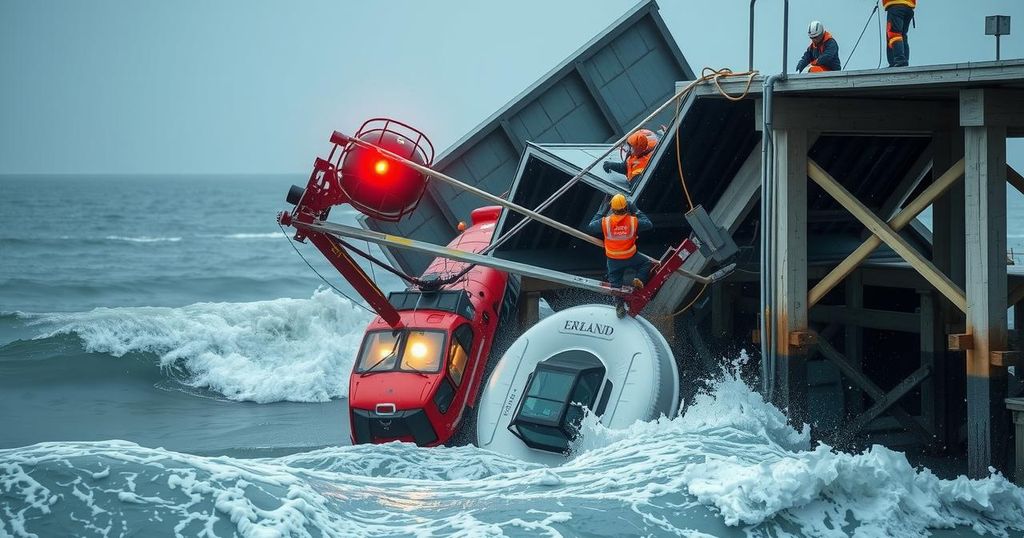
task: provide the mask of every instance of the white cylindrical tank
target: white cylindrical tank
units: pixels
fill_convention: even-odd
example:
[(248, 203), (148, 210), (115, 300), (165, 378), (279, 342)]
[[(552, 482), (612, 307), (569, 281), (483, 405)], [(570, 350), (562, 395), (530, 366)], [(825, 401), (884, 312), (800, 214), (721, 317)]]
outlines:
[(479, 447), (510, 455), (521, 460), (555, 464), (565, 461), (564, 448), (574, 436), (583, 405), (595, 412), (606, 427), (623, 429), (638, 420), (652, 420), (663, 414), (671, 416), (678, 412), (679, 400), (678, 370), (667, 341), (649, 322), (639, 317), (617, 318), (614, 307), (606, 305), (585, 305), (560, 311), (542, 320), (519, 337), (500, 360), (485, 385), (477, 410), (477, 443)]

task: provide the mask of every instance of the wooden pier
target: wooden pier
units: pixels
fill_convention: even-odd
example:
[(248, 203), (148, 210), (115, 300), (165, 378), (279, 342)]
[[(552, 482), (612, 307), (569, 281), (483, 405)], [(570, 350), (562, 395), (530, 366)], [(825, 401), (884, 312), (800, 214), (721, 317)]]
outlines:
[[(1024, 192), (1024, 179), (1006, 163), (1006, 138), (1024, 135), (1024, 61), (1007, 61), (792, 76), (775, 83), (769, 133), (765, 137), (763, 79), (757, 78), (744, 100), (727, 100), (714, 85), (703, 86), (683, 103), (643, 177), (624, 188), (613, 176), (594, 171), (548, 211), (567, 224), (582, 227), (607, 194), (623, 190), (655, 221), (656, 231), (641, 237), (640, 250), (655, 256), (689, 230), (682, 216), (688, 209), (679, 178), (681, 167), (692, 195), (741, 244), (740, 267), (726, 282), (706, 289), (685, 278), (671, 279), (644, 313), (674, 341), (685, 379), (713, 372), (742, 347), (768, 365), (766, 388), (775, 404), (787, 412), (795, 424), (811, 423), (816, 437), (846, 449), (879, 443), (920, 455), (966, 462), (970, 476), (987, 476), (989, 465), (1006, 472), (1011, 456), (1011, 421), (1004, 399), (1018, 395), (1021, 384), (1007, 373), (1019, 358), (1022, 331), (1009, 332), (1006, 309), (1015, 307), (1016, 319), (1024, 322), (1024, 268), (1006, 263), (1006, 184)], [(599, 145), (529, 144), (522, 158), (509, 197), (532, 208), (608, 147)], [(603, 258), (586, 244), (530, 224), (494, 255), (590, 276), (603, 274)], [(556, 287), (524, 281), (526, 319), (534, 319), (539, 296), (558, 306), (586, 299)], [(776, 177), (768, 183), (761, 174), (764, 142), (768, 142)], [(714, 269), (713, 262), (694, 254), (684, 267), (700, 274)], [(761, 357), (759, 316), (765, 316), (771, 347)], [(765, 292), (774, 308), (762, 311), (760, 277), (766, 269), (771, 276)], [(730, 80), (721, 86), (730, 95), (742, 95), (746, 80)], [(770, 185), (769, 215), (758, 209), (764, 184)], [(765, 230), (773, 239), (765, 257), (757, 245)], [(917, 218), (930, 207), (932, 228)], [(500, 222), (498, 235), (519, 219)]]
[[(840, 398), (844, 410), (832, 437), (840, 442), (886, 432), (884, 439), (896, 445), (916, 444), (930, 451), (957, 455), (965, 447), (970, 476), (987, 476), (989, 466), (1007, 471), (1010, 453), (1010, 417), (1004, 400), (1020, 385), (1007, 372), (1020, 358), (1019, 337), (1009, 335), (1007, 309), (1024, 314), (1024, 273), (1007, 262), (1006, 183), (1024, 192), (1024, 181), (1006, 162), (1006, 138), (1024, 136), (1024, 61), (1007, 61), (792, 76), (775, 84), (770, 136), (775, 160), (772, 213), (760, 221), (770, 223), (776, 244), (766, 261), (775, 308), (765, 313), (775, 354), (772, 399), (796, 421), (815, 421), (814, 391)], [(834, 235), (836, 223), (855, 224), (861, 229), (860, 245), (844, 249), (841, 262), (827, 263), (808, 254), (811, 246)], [(890, 336), (890, 344), (864, 345), (868, 329), (877, 337), (890, 333), (917, 333), (917, 340)], [(754, 129), (763, 125), (763, 93), (758, 83), (747, 99), (756, 101)], [(923, 229), (914, 219), (926, 208), (932, 207), (932, 229)], [(831, 144), (862, 155), (859, 159), (844, 159), (824, 148)], [(882, 246), (899, 259), (871, 262), (872, 253)], [(821, 388), (832, 367), (839, 372), (839, 387)], [(718, 91), (705, 87), (699, 99), (720, 99)], [(722, 89), (739, 94), (740, 82), (726, 82)], [(832, 366), (824, 369), (811, 364), (823, 359)], [(857, 173), (874, 167), (891, 173)], [(871, 287), (873, 305), (865, 304)], [(723, 197), (718, 204), (737, 202)], [(877, 150), (880, 139), (888, 149)]]

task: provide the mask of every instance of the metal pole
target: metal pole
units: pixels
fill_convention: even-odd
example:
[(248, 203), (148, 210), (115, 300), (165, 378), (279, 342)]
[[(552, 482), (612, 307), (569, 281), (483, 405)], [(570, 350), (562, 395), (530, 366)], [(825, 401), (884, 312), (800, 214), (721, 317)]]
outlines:
[[(603, 249), (605, 245), (603, 241), (531, 210), (455, 179), (368, 142), (352, 137), (344, 136), (348, 141), (360, 147), (374, 150), (384, 156), (406, 165), (421, 173), (438, 179), (452, 186), (469, 192), (498, 205), (521, 214), (528, 218), (536, 220), (555, 229)], [(679, 268), (677, 272), (702, 284), (711, 283), (711, 279), (690, 272)], [(641, 252), (636, 254), (651, 262), (659, 262), (658, 259)]]
[(783, 41), (783, 64), (782, 72), (783, 76), (786, 76), (788, 69), (788, 40), (789, 18), (789, 0), (785, 0), (784, 5), (784, 18)]
[(480, 189), (462, 182), (435, 170), (414, 162), (376, 145), (353, 137), (348, 137), (349, 141), (358, 146), (376, 151), (382, 155), (401, 163), (423, 174), (437, 179), (448, 184), (476, 195), (481, 198), (521, 214), (577, 238), (602, 248), (604, 247), (603, 241), (566, 225)]
[(748, 71), (753, 71), (754, 55), (755, 16), (755, 5), (757, 0), (751, 0), (750, 4), (749, 23), (749, 39), (748, 44), (749, 54)]
[(612, 296), (624, 297), (629, 295), (628, 289), (611, 287), (596, 280), (522, 263), (450, 248), (407, 238), (324, 221), (316, 221), (309, 223), (296, 221), (292, 224), (297, 228), (371, 242), (379, 245), (410, 250), (426, 254), (497, 269), (508, 272)]
[(999, 61), (1000, 59), (1000, 36), (996, 34), (996, 60)]
[[(642, 120), (632, 129), (615, 142), (603, 153), (590, 164), (570, 179), (546, 200), (536, 207), (534, 211), (539, 212), (544, 210), (580, 180), (595, 166), (610, 154), (619, 146), (625, 142), (629, 135), (641, 128), (664, 110), (671, 104), (686, 95), (698, 84), (707, 79), (702, 76), (689, 84), (682, 90), (664, 103)], [(506, 242), (509, 238), (523, 229), (530, 219), (523, 219), (502, 235), (482, 252), (487, 253), (497, 248)]]

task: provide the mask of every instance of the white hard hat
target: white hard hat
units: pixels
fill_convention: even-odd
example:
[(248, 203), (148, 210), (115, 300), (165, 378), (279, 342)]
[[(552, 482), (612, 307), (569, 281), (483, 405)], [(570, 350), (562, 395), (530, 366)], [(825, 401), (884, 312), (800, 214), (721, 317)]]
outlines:
[(819, 37), (823, 35), (825, 30), (823, 24), (819, 21), (815, 20), (810, 22), (808, 29), (808, 34), (809, 38), (815, 38)]

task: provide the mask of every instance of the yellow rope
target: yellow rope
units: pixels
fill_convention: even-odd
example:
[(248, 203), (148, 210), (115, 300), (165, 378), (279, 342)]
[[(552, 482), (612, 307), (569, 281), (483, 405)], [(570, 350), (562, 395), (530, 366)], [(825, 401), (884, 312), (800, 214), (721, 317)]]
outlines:
[[(706, 66), (702, 71), (701, 77), (694, 81), (677, 96), (675, 111), (672, 124), (678, 119), (681, 109), (683, 98), (695, 85), (713, 80), (718, 93), (730, 101), (737, 102), (746, 98), (754, 79), (757, 75), (758, 71), (750, 71), (736, 74), (727, 68), (716, 70)], [(681, 137), (678, 132), (675, 138), (677, 167), (679, 176), (689, 209), (693, 210), (695, 206), (692, 200), (685, 177), (681, 161)], [(732, 77), (742, 77), (747, 76), (747, 82), (742, 93), (738, 96), (734, 96), (725, 91), (721, 86), (721, 79)]]
[(694, 298), (682, 309), (672, 314), (670, 317), (674, 318), (686, 312), (690, 308), (698, 301), (705, 291), (709, 284), (705, 283)]
[[(751, 71), (740, 73), (735, 73), (726, 68), (715, 70), (706, 66), (702, 71), (702, 76), (696, 81), (687, 87), (677, 100), (675, 112), (672, 123), (678, 119), (681, 110), (682, 96), (698, 83), (713, 81), (718, 92), (729, 101), (736, 102), (743, 100), (748, 96), (754, 79), (757, 75), (758, 71)], [(675, 141), (678, 172), (686, 200), (691, 211), (695, 208), (690, 194), (683, 170), (681, 159), (681, 133), (676, 133)], [(736, 96), (730, 94), (721, 87), (721, 79), (731, 77), (742, 77), (747, 76), (747, 82), (741, 94)], [(705, 283), (692, 300), (684, 307), (668, 317), (674, 318), (688, 311), (702, 296), (709, 284)]]

